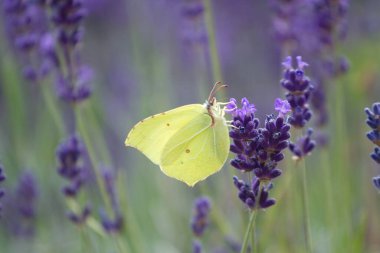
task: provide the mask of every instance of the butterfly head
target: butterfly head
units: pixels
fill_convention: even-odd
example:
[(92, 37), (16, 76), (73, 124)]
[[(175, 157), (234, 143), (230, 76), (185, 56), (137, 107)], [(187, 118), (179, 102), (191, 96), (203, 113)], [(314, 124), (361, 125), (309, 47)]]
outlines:
[(213, 89), (212, 89), (208, 98), (206, 101), (205, 106), (210, 116), (212, 117), (213, 121), (212, 125), (214, 125), (215, 119), (216, 118), (223, 118), (224, 120), (224, 111), (221, 106), (221, 103), (217, 102), (216, 97), (215, 99), (216, 92), (223, 88), (227, 87), (227, 85), (220, 83), (222, 82), (217, 82), (216, 84), (215, 82)]

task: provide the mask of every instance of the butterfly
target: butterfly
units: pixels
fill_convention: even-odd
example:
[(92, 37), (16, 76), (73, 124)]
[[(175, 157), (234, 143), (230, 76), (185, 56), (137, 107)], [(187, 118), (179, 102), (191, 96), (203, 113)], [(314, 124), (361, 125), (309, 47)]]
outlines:
[(217, 172), (222, 168), (227, 159), (230, 146), (228, 123), (224, 116), (225, 114), (223, 105), (228, 103), (221, 103), (216, 101), (215, 94), (219, 89), (227, 86), (217, 82), (212, 89), (208, 98), (204, 104), (194, 104), (186, 105), (164, 112), (154, 115), (142, 120), (133, 127), (128, 134), (125, 141), (125, 145), (135, 148), (141, 152), (155, 164), (159, 166), (163, 173), (170, 177), (177, 179), (191, 186)]

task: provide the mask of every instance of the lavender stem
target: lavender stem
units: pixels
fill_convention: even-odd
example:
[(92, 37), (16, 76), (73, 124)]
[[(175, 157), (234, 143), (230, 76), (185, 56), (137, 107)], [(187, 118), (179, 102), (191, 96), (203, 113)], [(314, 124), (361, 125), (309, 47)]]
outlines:
[(303, 224), (304, 228), (304, 232), (306, 247), (307, 252), (311, 253), (312, 251), (312, 241), (310, 227), (310, 217), (308, 200), (307, 187), (307, 182), (306, 165), (305, 158), (301, 158), (301, 160), (296, 165), (300, 167), (302, 175), (300, 176), (302, 187), (302, 192), (301, 190), (302, 197), (303, 213), (304, 211), (303, 220), (304, 218)]
[(42, 83), (41, 86), (43, 98), (48, 110), (51, 115), (52, 118), (55, 123), (60, 135), (62, 136), (65, 132), (65, 128), (64, 127), (65, 125), (61, 117), (62, 114), (60, 112), (56, 104), (50, 91), (50, 85), (45, 84), (47, 83)]
[[(247, 253), (248, 243), (250, 237), (251, 231), (254, 226), (258, 211), (259, 210), (253, 209), (251, 212), (248, 225), (246, 231), (245, 230), (244, 240), (241, 248), (240, 253)], [(252, 240), (254, 244), (254, 239), (252, 239)], [(254, 233), (253, 234), (254, 236)]]

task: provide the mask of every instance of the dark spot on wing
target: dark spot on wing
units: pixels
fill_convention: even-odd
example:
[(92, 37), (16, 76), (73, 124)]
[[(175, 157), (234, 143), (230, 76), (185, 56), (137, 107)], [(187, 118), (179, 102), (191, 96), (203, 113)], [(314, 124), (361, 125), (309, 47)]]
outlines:
[(190, 150), (188, 149), (185, 150), (186, 153), (190, 153)]
[(184, 164), (182, 160), (180, 163), (183, 164)]
[(166, 124), (169, 128), (170, 124), (169, 123)]
[(154, 118), (156, 116), (152, 115), (151, 118)]
[(141, 120), (140, 123), (143, 123), (144, 121), (145, 120)]
[(163, 112), (162, 111), (161, 115), (165, 115), (167, 113)]

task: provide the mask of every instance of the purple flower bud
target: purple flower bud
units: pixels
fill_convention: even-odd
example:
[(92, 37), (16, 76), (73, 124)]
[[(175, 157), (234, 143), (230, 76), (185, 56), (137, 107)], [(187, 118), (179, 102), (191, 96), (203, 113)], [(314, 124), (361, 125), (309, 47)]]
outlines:
[(310, 154), (315, 147), (316, 146), (316, 142), (310, 138), (313, 133), (313, 129), (309, 128), (305, 136), (300, 137), (295, 143), (290, 143), (289, 146), (290, 151), (299, 159), (306, 156)]
[(91, 215), (91, 206), (88, 204), (87, 204), (80, 213), (76, 213), (72, 212), (71, 211), (66, 214), (69, 220), (75, 224), (78, 225), (82, 225), (86, 222), (87, 218)]

